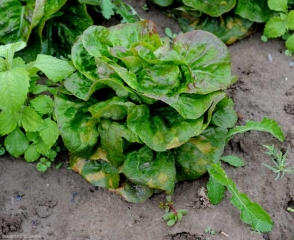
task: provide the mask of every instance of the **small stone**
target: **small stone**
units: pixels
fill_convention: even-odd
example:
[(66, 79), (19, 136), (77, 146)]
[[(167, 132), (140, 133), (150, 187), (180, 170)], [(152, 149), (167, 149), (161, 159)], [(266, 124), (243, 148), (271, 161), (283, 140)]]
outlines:
[(48, 231), (47, 234), (49, 236), (53, 235), (53, 232), (52, 231)]

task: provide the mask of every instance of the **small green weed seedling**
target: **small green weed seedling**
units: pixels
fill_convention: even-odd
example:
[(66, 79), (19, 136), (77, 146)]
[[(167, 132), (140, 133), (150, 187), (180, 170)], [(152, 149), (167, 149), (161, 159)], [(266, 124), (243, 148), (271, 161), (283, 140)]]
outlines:
[(0, 145), (0, 156), (4, 155), (6, 151), (4, 146), (1, 144)]
[(276, 178), (274, 179), (276, 180), (280, 178), (280, 173), (281, 175), (282, 173), (281, 178), (284, 176), (285, 172), (287, 173), (294, 174), (294, 166), (288, 167), (288, 168), (285, 166), (289, 165), (289, 162), (286, 162), (286, 158), (290, 148), (290, 145), (288, 148), (286, 152), (284, 153), (283, 153), (279, 150), (275, 149), (275, 147), (273, 146), (263, 145), (268, 151), (264, 153), (271, 156), (271, 159), (274, 164), (274, 166), (271, 166), (264, 163), (262, 164), (274, 172), (278, 174)]
[(165, 28), (165, 33), (167, 37), (171, 40), (175, 39), (178, 35), (182, 33), (181, 31), (177, 34), (178, 33), (173, 33), (171, 29), (168, 27)]
[(163, 217), (163, 220), (166, 221), (168, 226), (173, 226), (177, 221), (181, 221), (183, 216), (187, 214), (187, 210), (185, 209), (181, 209), (177, 210), (173, 207), (173, 203), (170, 195), (169, 194), (166, 198), (167, 202), (165, 203), (160, 202), (160, 208), (165, 209), (165, 213)]
[(287, 210), (288, 211), (292, 213), (294, 213), (294, 209), (290, 207), (288, 207)]
[(203, 231), (206, 233), (208, 233), (212, 235), (215, 235), (215, 230), (213, 230), (209, 227), (208, 227)]

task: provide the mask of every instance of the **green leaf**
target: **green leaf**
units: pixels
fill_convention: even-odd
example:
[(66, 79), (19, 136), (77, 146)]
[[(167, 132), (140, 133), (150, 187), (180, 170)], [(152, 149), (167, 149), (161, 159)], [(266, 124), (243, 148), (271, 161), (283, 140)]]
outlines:
[(224, 42), (228, 45), (232, 44), (237, 40), (248, 36), (254, 32), (255, 28), (253, 26), (253, 22), (241, 17), (237, 15), (227, 14), (222, 15), (221, 17), (215, 18), (204, 14), (200, 16), (193, 16), (193, 12), (185, 9), (177, 8), (174, 12), (175, 17), (179, 23), (180, 27), (182, 31), (187, 32), (194, 30), (202, 30), (210, 32), (214, 34)]
[(24, 157), (27, 162), (33, 162), (39, 159), (40, 155), (40, 153), (39, 153), (35, 144), (31, 144), (27, 149), (25, 152), (25, 153)]
[(61, 168), (61, 166), (65, 163), (61, 162), (57, 164), (56, 164), (55, 168), (57, 169)]
[(33, 108), (29, 107), (24, 107), (23, 111), (22, 112), (21, 124), (24, 129), (29, 132), (35, 132), (40, 130), (46, 126), (44, 126), (44, 122), (43, 120), (40, 116)]
[(224, 100), (226, 101), (228, 100), (228, 102), (226, 106), (224, 107), (218, 107), (219, 104), (216, 106), (216, 110), (214, 112), (212, 116), (211, 123), (219, 127), (227, 128), (231, 128), (237, 123), (238, 117), (234, 109), (234, 105), (232, 99), (226, 99), (225, 97), (220, 103), (221, 104)]
[(208, 197), (211, 203), (215, 205), (220, 203), (223, 200), (224, 196), (225, 190), (224, 186), (219, 183), (218, 181), (214, 180), (214, 178), (210, 176), (209, 181), (207, 184)]
[(102, 10), (103, 17), (107, 19), (110, 19), (113, 14), (114, 16), (114, 10), (113, 12), (114, 6), (114, 4), (110, 1), (112, 0), (102, 0), (101, 8)]
[(46, 158), (42, 158), (39, 160), (42, 161), (37, 164), (37, 170), (41, 172), (46, 172), (49, 166), (50, 168), (51, 164)]
[(83, 177), (91, 184), (95, 186), (110, 188), (117, 188), (119, 185), (120, 178), (119, 173), (117, 168), (109, 164), (108, 162), (100, 160), (100, 161), (93, 160), (89, 160), (76, 157), (71, 157), (70, 162), (71, 169), (77, 172)]
[(40, 154), (41, 152), (41, 154), (46, 156), (49, 152), (50, 154), (50, 147), (46, 144), (44, 142), (41, 138), (39, 138), (36, 144), (37, 149)]
[(291, 51), (294, 52), (294, 34), (293, 34), (287, 39), (286, 43), (286, 47)]
[(178, 35), (173, 42), (173, 48), (182, 58), (186, 60), (186, 67), (183, 67), (183, 73), (186, 84), (182, 86), (181, 92), (201, 94), (207, 94), (218, 90), (225, 89), (231, 84), (231, 69), (230, 56), (226, 45), (214, 35), (210, 33), (198, 30)]
[(34, 64), (34, 66), (41, 70), (49, 79), (54, 81), (55, 82), (61, 81), (70, 75), (75, 71), (75, 68), (67, 61), (58, 59), (49, 55), (39, 54)]
[(50, 116), (49, 118), (45, 119), (44, 122), (45, 127), (39, 131), (41, 137), (45, 144), (46, 144), (51, 148), (57, 140), (59, 136), (59, 130), (56, 122), (51, 120)]
[(254, 130), (260, 131), (267, 132), (271, 133), (272, 135), (281, 141), (284, 141), (285, 138), (282, 130), (276, 121), (265, 117), (261, 122), (247, 121), (245, 125), (243, 126), (238, 126), (230, 130), (227, 136), (228, 141), (233, 135), (240, 133), (243, 133), (247, 131)]
[(264, 35), (268, 37), (269, 38), (274, 38), (282, 36), (287, 30), (287, 21), (282, 20), (280, 17), (273, 17), (267, 21), (264, 30)]
[(169, 220), (173, 218), (174, 218), (174, 213), (173, 212), (169, 212), (165, 214), (164, 213), (163, 220), (165, 221)]
[(27, 97), (27, 95), (29, 87), (29, 83), (30, 79), (26, 70), (22, 68), (15, 68), (2, 72), (0, 72), (0, 109), (5, 110), (19, 110), (24, 103), (24, 102)]
[(219, 0), (209, 0), (205, 1), (199, 0), (183, 0), (183, 3), (188, 6), (205, 13), (213, 17), (217, 17), (222, 15), (224, 13), (229, 11), (235, 6), (236, 2), (236, 0), (225, 0), (227, 1)]
[(268, 0), (249, 1), (251, 2), (249, 4), (247, 0), (238, 0), (236, 6), (234, 10), (235, 13), (240, 16), (253, 22), (266, 22), (269, 18), (273, 16), (274, 13), (272, 12), (268, 6)]
[(31, 33), (33, 27), (37, 25), (41, 18), (43, 14), (44, 4), (45, 1), (26, 0), (24, 3), (20, 0), (1, 0), (1, 12), (2, 16), (7, 16), (2, 18), (1, 22), (0, 39), (0, 43), (5, 44), (18, 41), (22, 41), (27, 42)]
[(38, 96), (31, 100), (30, 101), (31, 106), (39, 113), (43, 115), (44, 114), (51, 114), (53, 112), (54, 104), (53, 100), (48, 96), (46, 95), (40, 95), (42, 96)]
[(119, 0), (114, 0), (114, 5), (116, 14), (118, 14), (123, 18), (121, 21), (121, 23), (133, 23), (138, 21), (141, 20), (137, 13), (132, 6), (128, 4), (123, 1)]
[(168, 226), (173, 226), (176, 222), (178, 220), (174, 219), (170, 219), (167, 223)]
[(258, 204), (251, 201), (246, 194), (239, 192), (235, 184), (232, 179), (228, 178), (225, 172), (219, 165), (215, 164), (211, 164), (208, 170), (211, 177), (220, 184), (227, 187), (227, 189), (231, 192), (232, 196), (231, 199), (231, 203), (240, 210), (241, 214), (241, 220), (246, 223), (251, 225), (254, 230), (262, 232), (267, 232), (272, 231), (273, 223), (268, 213)]
[(175, 164), (173, 156), (169, 151), (158, 153), (154, 152), (149, 148), (145, 146), (138, 151), (134, 151), (129, 154), (122, 167), (122, 171), (127, 178), (132, 182), (136, 184), (142, 185), (157, 189), (164, 190), (169, 194), (173, 193), (174, 189), (176, 173)]
[(243, 160), (236, 156), (230, 155), (228, 156), (223, 156), (222, 155), (221, 160), (231, 165), (232, 166), (236, 167), (240, 167), (245, 166), (245, 164)]
[(284, 12), (287, 13), (287, 0), (268, 0), (268, 5), (271, 10)]
[(92, 117), (90, 113), (88, 113), (88, 107), (87, 103), (77, 104), (77, 103), (65, 100), (59, 97), (55, 97), (55, 108), (54, 112), (56, 116), (59, 129), (65, 145), (72, 153), (82, 157), (88, 157), (92, 155), (96, 148), (96, 144), (98, 140), (99, 133), (95, 127), (97, 121), (93, 121)]
[(0, 112), (0, 135), (4, 136), (12, 132), (17, 126), (17, 120), (15, 116), (12, 112), (8, 111), (4, 111)]
[(291, 10), (288, 15), (288, 21), (289, 19), (288, 25), (289, 23), (289, 28), (290, 30), (294, 30), (294, 10)]
[(18, 157), (23, 154), (24, 154), (27, 149), (29, 146), (29, 142), (28, 140), (22, 131), (17, 127), (17, 128), (8, 135), (7, 136), (4, 141), (4, 145), (6, 149), (9, 153), (11, 155), (14, 157)]
[(226, 144), (226, 138), (227, 130), (222, 128), (208, 128), (200, 135), (196, 137), (192, 138), (186, 143), (180, 147), (175, 149), (174, 150), (176, 158), (177, 174), (177, 181), (188, 180), (194, 180), (198, 178), (207, 172), (207, 168), (210, 163), (218, 163), (223, 152), (224, 148)]
[(152, 0), (152, 2), (162, 7), (166, 7), (170, 6), (173, 2), (173, 0)]
[(142, 185), (137, 185), (132, 183), (128, 181), (125, 181), (122, 186), (116, 189), (110, 189), (110, 191), (114, 192), (122, 196), (127, 202), (136, 203), (142, 203), (152, 196), (153, 192), (153, 190), (152, 189)]

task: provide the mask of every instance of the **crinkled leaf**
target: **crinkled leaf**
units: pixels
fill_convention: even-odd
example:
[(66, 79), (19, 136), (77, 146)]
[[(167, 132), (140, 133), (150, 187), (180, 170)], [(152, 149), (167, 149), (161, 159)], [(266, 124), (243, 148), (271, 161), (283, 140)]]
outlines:
[(29, 146), (29, 142), (28, 140), (22, 131), (17, 127), (17, 128), (8, 135), (7, 136), (4, 141), (4, 145), (6, 149), (9, 153), (11, 155), (14, 157), (18, 157), (23, 154), (24, 154), (27, 149)]
[(4, 72), (0, 72), (0, 109), (5, 110), (5, 109), (10, 110), (19, 110), (24, 103), (24, 102), (27, 97), (27, 95), (29, 87), (29, 83), (30, 79), (26, 70), (22, 68), (14, 68)]
[(236, 2), (236, 0), (225, 0), (227, 1), (219, 0), (208, 0), (204, 1), (200, 0), (183, 0), (183, 3), (188, 6), (205, 13), (213, 17), (217, 17), (222, 15), (224, 13), (229, 11), (235, 6)]
[(129, 142), (141, 142), (138, 136), (129, 129), (124, 125), (114, 122), (107, 120), (103, 120), (98, 128), (101, 140), (101, 146), (105, 149), (107, 158), (111, 165), (118, 167), (124, 162), (126, 158), (124, 154), (124, 140), (127, 140)]
[[(139, 136), (143, 143), (144, 143), (149, 147), (156, 151), (163, 151), (180, 146), (190, 139), (191, 137), (199, 135), (202, 131), (203, 117), (199, 117), (198, 119), (185, 119), (178, 114), (175, 110), (169, 107), (164, 108), (159, 110), (157, 114), (150, 114), (147, 106), (145, 105), (133, 106), (135, 107), (130, 108), (127, 121), (128, 127), (135, 133)], [(161, 116), (160, 112), (162, 112), (162, 116)]]
[(133, 183), (142, 185), (157, 189), (164, 190), (169, 194), (173, 193), (174, 189), (176, 173), (175, 163), (173, 155), (169, 151), (157, 153), (145, 146), (138, 151), (136, 151), (129, 153), (122, 167), (122, 171), (127, 178)]
[(177, 171), (177, 181), (188, 180), (194, 180), (202, 175), (207, 172), (207, 168), (210, 163), (218, 163), (223, 152), (224, 148), (226, 144), (226, 138), (227, 130), (222, 128), (208, 128), (200, 135), (198, 137), (192, 138), (185, 144), (178, 148), (174, 149), (176, 159)]
[(245, 166), (245, 164), (243, 160), (236, 156), (230, 155), (228, 156), (223, 156), (222, 155), (221, 160), (231, 165), (232, 166), (236, 167), (240, 167)]
[(31, 106), (39, 113), (43, 115), (44, 114), (51, 114), (53, 112), (54, 104), (53, 100), (48, 96), (46, 95), (40, 95), (42, 96), (38, 96), (31, 100), (30, 101)]
[(42, 53), (54, 56), (67, 58), (71, 51), (71, 47), (75, 42), (77, 37), (82, 34), (85, 29), (90, 26), (93, 25), (93, 21), (87, 12), (86, 4), (81, 4), (76, 1), (68, 1), (58, 13), (61, 13), (48, 20), (46, 24), (43, 32), (42, 45)]
[(55, 81), (53, 82), (57, 82), (62, 80), (69, 76), (76, 70), (69, 62), (65, 60), (61, 60), (51, 56), (42, 54), (39, 54), (34, 64), (34, 66), (41, 70), (49, 79)]
[(17, 119), (13, 113), (8, 111), (3, 111), (1, 112), (0, 113), (0, 135), (4, 136), (12, 132), (17, 126)]
[(41, 0), (37, 1), (33, 0), (26, 0), (24, 4), (22, 0), (1, 0), (1, 15), (2, 17), (1, 22), (0, 39), (0, 43), (5, 44), (18, 41), (23, 41), (27, 42), (33, 27), (37, 25), (44, 13), (43, 10), (45, 1)]
[(268, 0), (268, 7), (272, 10), (277, 11), (281, 11), (286, 13), (287, 11), (287, 0)]
[(33, 108), (29, 107), (25, 107), (22, 112), (21, 124), (25, 131), (31, 132), (35, 132), (40, 130), (45, 127), (43, 119), (41, 117)]
[(56, 122), (52, 120), (50, 119), (52, 118), (48, 118), (44, 120), (45, 127), (40, 131), (40, 135), (43, 141), (50, 147), (52, 147), (57, 140), (59, 136), (59, 130)]
[(272, 230), (273, 223), (268, 213), (258, 204), (251, 201), (246, 194), (239, 192), (234, 182), (228, 177), (223, 169), (219, 165), (215, 164), (211, 164), (208, 170), (211, 177), (222, 185), (226, 187), (230, 191), (232, 195), (231, 199), (231, 203), (241, 211), (241, 217), (242, 221), (246, 223), (251, 225), (254, 230), (262, 232), (268, 232)]
[(143, 203), (153, 195), (153, 189), (150, 188), (145, 186), (141, 185), (134, 184), (128, 181), (127, 181), (123, 183), (123, 185), (116, 189), (110, 189), (110, 191), (114, 192), (122, 196), (127, 202), (136, 203)]
[(228, 102), (226, 106), (218, 108), (218, 104), (216, 107), (216, 111), (213, 113), (211, 121), (211, 124), (213, 124), (219, 127), (228, 128), (232, 128), (236, 123), (238, 119), (238, 117), (234, 109), (234, 105), (232, 99), (228, 99)]
[(114, 10), (113, 12), (114, 6), (114, 5), (111, 0), (102, 0), (101, 5), (102, 13), (104, 18), (109, 19), (110, 19), (113, 14), (114, 16)]
[(236, 40), (244, 38), (252, 34), (255, 30), (252, 26), (253, 22), (236, 15), (229, 14), (225, 14), (220, 17), (216, 18), (211, 17), (207, 15), (198, 16), (194, 17), (191, 12), (181, 11), (175, 11), (175, 16), (178, 21), (182, 31), (187, 32), (194, 30), (202, 30), (210, 32), (214, 34), (224, 42), (228, 45), (234, 43)]
[(294, 34), (292, 34), (286, 41), (286, 45), (287, 49), (291, 50), (290, 51), (294, 52)]
[(273, 16), (273, 13), (268, 6), (268, 0), (264, 0), (252, 1), (248, 2), (248, 0), (238, 0), (234, 12), (244, 18), (249, 20), (253, 22), (264, 22), (268, 20), (269, 18)]
[(217, 90), (226, 89), (231, 83), (231, 69), (230, 56), (227, 48), (225, 44), (213, 34), (199, 30), (178, 35), (173, 42), (173, 49), (181, 56), (186, 59), (187, 66), (183, 67), (183, 71), (184, 79), (186, 79), (186, 84), (181, 91), (184, 92), (200, 94), (207, 94)]
[(108, 162), (100, 160), (100, 161), (89, 160), (76, 157), (71, 157), (70, 162), (71, 169), (77, 172), (83, 177), (91, 184), (95, 186), (110, 188), (117, 188), (119, 185), (120, 177), (118, 169), (108, 163)]
[(211, 203), (215, 205), (220, 203), (223, 200), (224, 196), (225, 190), (224, 186), (219, 183), (218, 181), (214, 180), (214, 178), (210, 176), (209, 180), (207, 184), (208, 197)]
[(241, 133), (243, 133), (247, 131), (254, 130), (266, 132), (270, 133), (275, 137), (281, 141), (284, 141), (285, 139), (284, 135), (282, 130), (276, 121), (265, 117), (261, 122), (247, 121), (245, 125), (243, 126), (238, 126), (230, 130), (227, 136), (228, 140), (229, 139), (236, 134)]
[(40, 157), (40, 153), (39, 153), (35, 144), (31, 144), (27, 149), (25, 152), (25, 153), (24, 157), (27, 162), (33, 162), (39, 159)]
[(266, 37), (270, 38), (274, 38), (282, 36), (287, 30), (287, 21), (282, 20), (280, 17), (273, 17), (267, 21), (264, 29), (264, 33), (263, 33)]
[(55, 108), (54, 112), (56, 116), (59, 129), (65, 145), (69, 151), (78, 156), (82, 157), (86, 157), (91, 156), (95, 149), (99, 134), (95, 126), (96, 122), (91, 121), (91, 115), (87, 111), (88, 107), (87, 103), (83, 103), (77, 104), (77, 103), (65, 100), (59, 97), (56, 97), (55, 102)]

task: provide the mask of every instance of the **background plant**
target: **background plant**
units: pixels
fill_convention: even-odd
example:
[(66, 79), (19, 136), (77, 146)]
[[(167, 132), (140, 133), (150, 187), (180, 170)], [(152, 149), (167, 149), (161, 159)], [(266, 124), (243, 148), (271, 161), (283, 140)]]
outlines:
[[(53, 114), (54, 104), (53, 100), (49, 94), (55, 94), (58, 90), (57, 86), (52, 86), (71, 74), (75, 70), (73, 66), (66, 61), (57, 59), (51, 56), (43, 55), (38, 55), (36, 61), (27, 64), (19, 57), (14, 58), (14, 53), (22, 49), (26, 46), (26, 42), (17, 42), (0, 46), (0, 108), (0, 135), (4, 137), (4, 144), (5, 148), (9, 154), (15, 157), (19, 157), (23, 155), (27, 162), (33, 162), (38, 160), (42, 156), (37, 166), (39, 171), (46, 171), (57, 154), (58, 148), (56, 142), (59, 136), (59, 131)], [(43, 84), (39, 83), (40, 76), (37, 74), (40, 70), (49, 78), (49, 83)], [(46, 94), (39, 94), (47, 92)]]

